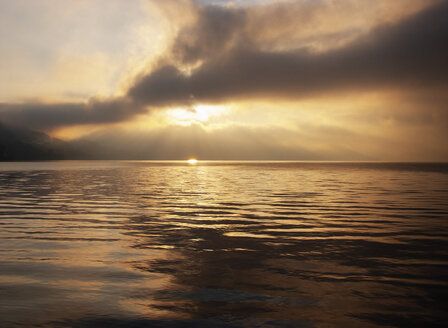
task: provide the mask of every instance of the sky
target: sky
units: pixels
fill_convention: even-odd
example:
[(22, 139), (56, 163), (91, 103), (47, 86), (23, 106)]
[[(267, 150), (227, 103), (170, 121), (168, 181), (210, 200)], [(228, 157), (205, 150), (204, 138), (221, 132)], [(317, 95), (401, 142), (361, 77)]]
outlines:
[(0, 0), (0, 123), (43, 131), (59, 139), (95, 142), (108, 157), (150, 159), (183, 159), (190, 156), (205, 159), (440, 161), (448, 161), (448, 1), (442, 0), (295, 0), (242, 0), (236, 1), (152, 0)]

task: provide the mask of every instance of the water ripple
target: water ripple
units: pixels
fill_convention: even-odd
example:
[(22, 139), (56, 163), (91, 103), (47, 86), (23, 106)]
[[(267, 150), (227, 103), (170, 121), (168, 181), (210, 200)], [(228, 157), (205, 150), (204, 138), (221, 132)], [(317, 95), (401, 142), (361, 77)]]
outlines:
[(145, 327), (149, 326), (186, 327), (314, 327), (339, 326), (344, 327), (413, 326), (440, 326), (446, 320), (448, 261), (448, 164), (354, 163), (269, 163), (205, 162), (193, 166), (178, 162), (50, 162), (46, 163), (0, 163), (0, 316), (5, 327), (39, 326), (52, 327)]

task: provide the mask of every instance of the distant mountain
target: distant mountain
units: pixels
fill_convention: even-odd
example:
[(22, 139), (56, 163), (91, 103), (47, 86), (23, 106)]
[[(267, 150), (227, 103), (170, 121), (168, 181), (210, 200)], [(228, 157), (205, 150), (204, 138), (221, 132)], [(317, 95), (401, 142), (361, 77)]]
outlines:
[(73, 157), (74, 153), (70, 144), (60, 140), (50, 137), (44, 133), (22, 128), (14, 127), (0, 123), (0, 161), (44, 160), (50, 160), (67, 159)]

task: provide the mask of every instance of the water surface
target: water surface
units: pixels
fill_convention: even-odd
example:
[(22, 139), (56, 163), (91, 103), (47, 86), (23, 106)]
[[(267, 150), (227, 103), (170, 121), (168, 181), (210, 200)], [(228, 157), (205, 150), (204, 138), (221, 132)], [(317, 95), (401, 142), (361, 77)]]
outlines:
[(57, 162), (0, 163), (0, 315), (2, 327), (406, 327), (442, 327), (447, 320), (448, 232), (448, 164), (247, 162), (201, 162), (193, 166), (183, 162), (141, 162), (63, 161)]

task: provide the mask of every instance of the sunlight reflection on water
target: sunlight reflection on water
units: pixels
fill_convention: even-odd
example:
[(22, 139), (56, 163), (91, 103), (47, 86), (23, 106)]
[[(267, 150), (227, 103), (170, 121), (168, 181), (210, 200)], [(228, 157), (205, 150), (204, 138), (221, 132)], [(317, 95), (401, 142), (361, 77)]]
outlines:
[(343, 327), (414, 326), (441, 326), (447, 320), (444, 310), (447, 304), (448, 166), (444, 164), (301, 163), (199, 162), (192, 166), (185, 162), (158, 162), (81, 161), (77, 162), (0, 163), (0, 316), (4, 327), (43, 325), (50, 327), (159, 327), (280, 327), (339, 326)]

